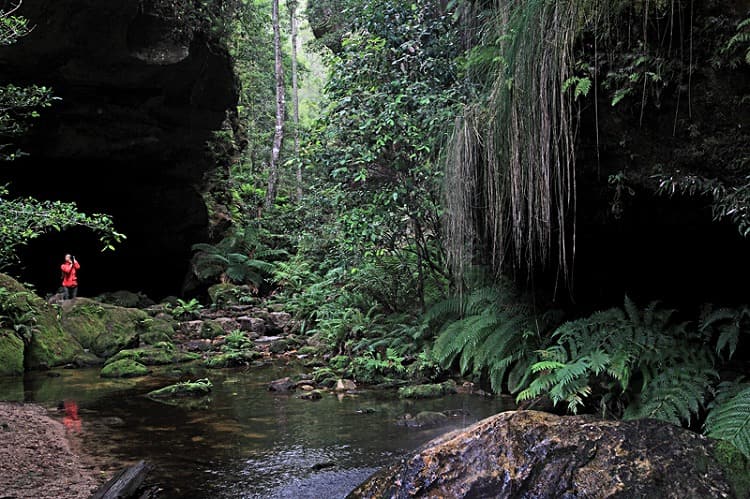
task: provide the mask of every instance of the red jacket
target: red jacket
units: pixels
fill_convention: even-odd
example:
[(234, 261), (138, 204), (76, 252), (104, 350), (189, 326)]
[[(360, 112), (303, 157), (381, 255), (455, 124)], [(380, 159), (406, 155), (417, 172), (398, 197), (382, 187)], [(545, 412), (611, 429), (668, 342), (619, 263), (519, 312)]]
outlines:
[(77, 280), (77, 271), (80, 267), (79, 261), (75, 261), (70, 263), (66, 262), (61, 265), (62, 275), (62, 286), (67, 287), (75, 287), (78, 285)]

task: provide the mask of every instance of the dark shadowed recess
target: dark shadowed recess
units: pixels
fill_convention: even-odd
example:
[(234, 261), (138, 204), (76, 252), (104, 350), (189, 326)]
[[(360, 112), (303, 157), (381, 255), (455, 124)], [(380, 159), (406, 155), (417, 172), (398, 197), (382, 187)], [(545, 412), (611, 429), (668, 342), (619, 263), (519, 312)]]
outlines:
[(202, 194), (207, 176), (217, 167), (206, 144), (232, 120), (237, 100), (237, 83), (226, 48), (193, 28), (148, 8), (153, 3), (134, 0), (25, 0), (18, 13), (27, 17), (35, 27), (31, 34), (10, 47), (0, 47), (0, 83), (49, 85), (60, 100), (45, 110), (19, 145), (29, 156), (0, 168), (0, 182), (10, 182), (11, 193), (46, 199), (72, 201), (85, 213), (101, 212), (113, 216), (117, 229), (128, 236), (115, 252), (102, 253), (97, 237), (84, 230), (72, 230), (39, 238), (22, 251), (24, 266), (20, 276), (37, 287), (40, 294), (54, 293), (59, 285), (59, 265), (65, 252), (75, 253), (82, 262), (80, 292), (83, 296), (122, 289), (141, 291), (156, 299), (182, 293), (193, 243), (206, 241), (210, 221)]

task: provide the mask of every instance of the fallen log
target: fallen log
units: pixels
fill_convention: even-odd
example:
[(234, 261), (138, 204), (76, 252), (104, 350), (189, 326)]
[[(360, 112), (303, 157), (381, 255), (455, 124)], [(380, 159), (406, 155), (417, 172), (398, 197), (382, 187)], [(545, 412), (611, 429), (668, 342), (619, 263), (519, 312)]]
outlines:
[(116, 473), (109, 481), (104, 484), (92, 495), (90, 499), (130, 499), (135, 497), (143, 483), (147, 475), (153, 468), (153, 466), (142, 460), (134, 465), (125, 468)]

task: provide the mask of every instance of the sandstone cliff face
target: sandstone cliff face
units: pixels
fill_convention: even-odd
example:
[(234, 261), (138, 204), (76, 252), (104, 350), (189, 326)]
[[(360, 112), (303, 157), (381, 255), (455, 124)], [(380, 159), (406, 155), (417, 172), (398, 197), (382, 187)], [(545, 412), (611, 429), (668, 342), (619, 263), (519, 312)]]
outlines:
[(3, 81), (49, 85), (61, 100), (44, 112), (20, 147), (31, 155), (3, 169), (2, 181), (11, 181), (12, 192), (76, 202), (83, 211), (112, 213), (119, 229), (129, 237), (116, 254), (100, 254), (97, 240), (84, 232), (48, 237), (28, 248), (26, 276), (44, 292), (53, 292), (58, 284), (54, 269), (64, 252), (75, 252), (83, 264), (81, 292), (89, 295), (103, 290), (138, 289), (157, 295), (178, 294), (188, 267), (191, 243), (207, 240), (208, 214), (202, 197), (207, 175), (217, 168), (205, 145), (217, 130), (230, 129), (237, 98), (237, 84), (229, 55), (223, 46), (200, 31), (149, 7), (152, 3), (136, 0), (24, 0), (19, 13), (36, 25), (32, 33), (12, 46), (0, 48), (0, 74)]

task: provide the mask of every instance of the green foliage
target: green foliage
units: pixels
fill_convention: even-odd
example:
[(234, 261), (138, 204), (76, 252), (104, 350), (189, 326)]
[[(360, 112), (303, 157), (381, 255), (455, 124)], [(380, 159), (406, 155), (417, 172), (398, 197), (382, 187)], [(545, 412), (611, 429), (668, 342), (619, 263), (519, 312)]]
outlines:
[[(111, 217), (101, 214), (89, 215), (79, 212), (75, 203), (65, 203), (57, 201), (38, 200), (30, 197), (24, 198), (10, 198), (8, 187), (4, 184), (0, 189), (0, 269), (6, 268), (17, 262), (17, 251), (19, 247), (40, 236), (52, 231), (62, 231), (68, 228), (79, 226), (87, 228), (98, 234), (104, 250), (113, 250), (115, 244), (125, 239), (125, 235), (116, 231)], [(32, 119), (39, 116), (39, 110), (50, 106), (54, 99), (51, 88), (33, 85), (22, 87), (12, 84), (0, 85), (0, 140), (9, 141), (26, 132)], [(0, 45), (10, 45), (29, 32), (31, 28), (25, 18), (12, 15), (17, 6), (8, 11), (0, 9)], [(0, 144), (0, 161), (11, 161), (26, 153), (10, 149), (12, 144), (4, 142)]]
[(188, 301), (178, 298), (176, 305), (166, 304), (164, 309), (176, 319), (181, 320), (186, 320), (196, 318), (199, 312), (203, 309), (203, 305), (195, 298), (193, 298)]
[(23, 340), (24, 344), (28, 344), (32, 341), (32, 336), (37, 329), (37, 318), (36, 313), (29, 300), (33, 297), (32, 293), (25, 291), (12, 291), (4, 287), (0, 287), (0, 328), (13, 330), (17, 336)]
[(20, 1), (17, 5), (9, 10), (0, 9), (0, 46), (5, 46), (13, 44), (20, 38), (28, 34), (31, 28), (27, 19), (20, 16), (13, 15), (20, 5)]
[[(28, 128), (31, 120), (39, 116), (39, 110), (50, 106), (53, 100), (60, 100), (53, 96), (49, 87), (33, 85), (22, 87), (10, 83), (0, 87), (0, 140), (8, 140), (24, 133)], [(20, 38), (27, 35), (32, 29), (27, 19), (13, 14), (21, 4), (19, 3), (8, 11), (0, 9), (0, 46), (5, 46), (13, 44)], [(11, 144), (0, 143), (0, 161), (9, 161), (25, 154), (19, 150), (7, 151)]]
[(687, 323), (674, 320), (675, 310), (662, 307), (658, 301), (653, 301), (641, 311), (627, 296), (624, 306), (595, 313), (588, 317), (567, 322), (558, 327), (552, 335), (550, 345), (538, 352), (540, 361), (531, 366), (530, 371), (534, 378), (529, 387), (517, 396), (518, 401), (531, 399), (547, 393), (555, 405), (565, 402), (569, 411), (575, 413), (584, 406), (597, 407), (602, 413), (629, 418), (652, 417), (672, 422), (689, 421), (703, 406), (712, 384), (718, 376), (713, 367), (711, 353), (705, 345), (704, 336), (688, 331)]
[(709, 412), (704, 423), (704, 431), (707, 436), (727, 441), (735, 446), (746, 458), (750, 459), (750, 384), (738, 380), (731, 382), (723, 382), (718, 385), (715, 399), (708, 406)]
[(715, 338), (717, 355), (722, 356), (723, 351), (727, 348), (728, 352), (726, 357), (727, 361), (733, 357), (742, 334), (750, 332), (750, 308), (746, 306), (735, 308), (724, 307), (715, 309), (709, 304), (702, 312), (699, 322), (700, 330)]
[(230, 22), (239, 6), (244, 3), (240, 0), (145, 0), (140, 3), (140, 9), (148, 14), (157, 16), (161, 18), (173, 21), (173, 27), (170, 34), (175, 39), (188, 43), (198, 31), (208, 38), (218, 39), (230, 34)]
[(261, 241), (258, 231), (252, 227), (236, 228), (215, 245), (208, 243), (196, 243), (191, 247), (196, 253), (193, 260), (193, 273), (201, 282), (229, 282), (241, 284), (249, 284), (258, 289), (266, 278), (272, 275), (274, 268), (274, 263), (263, 259), (286, 255), (286, 251), (269, 248)]
[[(9, 140), (19, 136), (28, 130), (32, 120), (39, 117), (40, 110), (51, 106), (54, 100), (60, 99), (53, 96), (51, 88), (34, 85), (22, 87), (11, 84), (0, 86), (0, 140)], [(10, 161), (27, 154), (19, 150), (8, 150), (12, 144), (0, 144), (0, 161)]]
[(492, 389), (497, 393), (506, 388), (512, 393), (516, 393), (526, 385), (526, 370), (534, 357), (533, 352), (538, 345), (541, 337), (532, 308), (521, 300), (505, 285), (491, 285), (471, 290), (468, 294), (449, 298), (432, 306), (425, 316), (425, 322), (439, 324), (440, 328), (434, 343), (432, 354), (442, 368), (449, 369), (457, 362), (460, 373), (478, 376), (488, 375)]
[(679, 365), (649, 366), (656, 372), (643, 384), (641, 392), (634, 403), (630, 404), (625, 411), (623, 417), (627, 419), (654, 418), (669, 422), (677, 425), (688, 423), (704, 409), (706, 401), (711, 392), (713, 385), (718, 380), (718, 374), (705, 356), (703, 358), (689, 359)]
[(750, 64), (750, 16), (737, 24), (736, 33), (735, 33), (720, 50), (720, 54), (728, 58), (728, 63), (731, 68), (735, 68), (739, 66), (741, 62)]
[(225, 338), (225, 345), (227, 348), (227, 350), (241, 350), (251, 348), (255, 345), (247, 336), (243, 331), (239, 330), (235, 330), (227, 334)]
[(347, 373), (351, 373), (352, 377), (357, 381), (362, 383), (371, 384), (381, 383), (389, 379), (400, 378), (406, 373), (406, 368), (404, 365), (404, 357), (400, 356), (392, 349), (386, 349), (385, 353), (375, 352), (367, 352), (352, 359), (350, 364), (347, 369)]
[(711, 205), (714, 221), (727, 219), (734, 223), (743, 237), (750, 235), (750, 176), (745, 178), (741, 184), (733, 186), (728, 186), (722, 181), (695, 175), (678, 174), (670, 175), (658, 174), (656, 178), (659, 183), (657, 193), (664, 195), (673, 196), (677, 194), (692, 196), (708, 196), (712, 201)]
[(103, 214), (95, 214), (89, 215), (79, 212), (75, 203), (69, 202), (38, 200), (30, 197), (22, 198), (9, 198), (7, 187), (0, 187), (0, 268), (6, 267), (17, 261), (17, 251), (19, 247), (26, 244), (30, 241), (50, 232), (63, 230), (74, 227), (84, 227), (93, 231), (98, 234), (103, 250), (113, 250), (115, 244), (125, 239), (125, 235), (116, 231), (111, 217)]
[[(476, 244), (489, 249), (482, 261), (491, 264), (496, 272), (503, 272), (506, 266), (531, 268), (548, 263), (553, 244), (557, 250), (557, 264), (566, 278), (572, 255), (569, 251), (572, 231), (569, 214), (574, 211), (575, 189), (573, 170), (575, 163), (573, 101), (589, 92), (589, 76), (574, 74), (573, 48), (576, 37), (590, 11), (595, 9), (592, 2), (554, 2), (531, 0), (522, 2), (497, 3), (482, 15), (483, 22), (473, 43), (485, 50), (475, 50), (469, 63), (481, 62), (481, 71), (469, 65), (467, 72), (474, 95), (457, 120), (444, 150), (445, 174), (443, 206), (452, 215), (447, 226), (446, 242), (451, 269), (460, 274), (468, 262), (474, 260)], [(476, 54), (489, 54), (489, 60)]]

